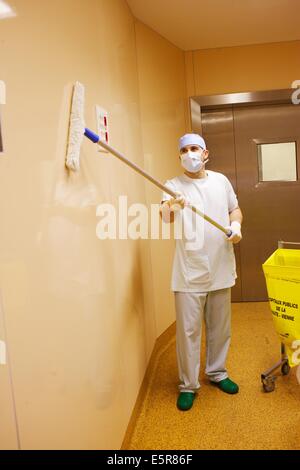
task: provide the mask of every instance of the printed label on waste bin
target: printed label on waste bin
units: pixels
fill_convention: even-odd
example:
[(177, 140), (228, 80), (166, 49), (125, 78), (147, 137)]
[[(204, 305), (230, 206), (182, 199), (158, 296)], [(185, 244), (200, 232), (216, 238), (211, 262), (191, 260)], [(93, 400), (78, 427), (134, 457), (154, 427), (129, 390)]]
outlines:
[(300, 364), (300, 294), (298, 282), (293, 283), (291, 280), (286, 281), (266, 275), (267, 287), (272, 315), (276, 330), (280, 338), (281, 342), (285, 344), (290, 367)]

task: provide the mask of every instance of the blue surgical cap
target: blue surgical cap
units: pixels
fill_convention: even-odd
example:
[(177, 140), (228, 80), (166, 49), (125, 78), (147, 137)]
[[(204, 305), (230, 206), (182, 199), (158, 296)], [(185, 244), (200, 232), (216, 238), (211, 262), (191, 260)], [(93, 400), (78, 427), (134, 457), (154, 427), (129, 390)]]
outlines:
[(179, 139), (179, 150), (180, 150), (186, 146), (189, 145), (197, 145), (201, 147), (202, 149), (206, 150), (206, 145), (204, 140), (199, 134), (195, 134), (191, 133), (190, 134), (186, 134)]

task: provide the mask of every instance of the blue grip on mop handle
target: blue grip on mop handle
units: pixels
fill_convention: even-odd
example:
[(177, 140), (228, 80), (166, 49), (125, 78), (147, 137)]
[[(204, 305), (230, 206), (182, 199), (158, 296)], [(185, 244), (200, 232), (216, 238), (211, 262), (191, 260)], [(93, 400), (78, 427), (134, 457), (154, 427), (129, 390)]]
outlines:
[(88, 138), (94, 143), (98, 143), (100, 139), (100, 137), (92, 131), (90, 129), (86, 128), (85, 127), (85, 131), (84, 135)]

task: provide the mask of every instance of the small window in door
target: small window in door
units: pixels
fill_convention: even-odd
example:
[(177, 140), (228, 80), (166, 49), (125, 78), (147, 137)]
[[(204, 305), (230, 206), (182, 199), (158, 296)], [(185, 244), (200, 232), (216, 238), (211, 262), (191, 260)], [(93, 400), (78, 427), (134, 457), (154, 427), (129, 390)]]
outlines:
[(273, 143), (259, 144), (257, 145), (258, 155), (259, 179), (260, 182), (269, 181), (297, 181), (297, 165), (296, 142), (281, 142), (279, 143)]

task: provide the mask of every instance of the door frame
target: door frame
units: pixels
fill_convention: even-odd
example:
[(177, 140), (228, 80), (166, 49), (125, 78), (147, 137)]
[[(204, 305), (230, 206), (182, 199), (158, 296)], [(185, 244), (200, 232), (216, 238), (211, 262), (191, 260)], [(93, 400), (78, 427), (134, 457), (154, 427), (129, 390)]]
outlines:
[(204, 111), (214, 109), (220, 109), (235, 106), (249, 106), (256, 105), (285, 104), (289, 103), (293, 104), (292, 99), (293, 94), (297, 88), (289, 88), (287, 89), (283, 89), (259, 91), (243, 92), (201, 96), (194, 96), (189, 98), (190, 110), (190, 115), (192, 132), (202, 134), (202, 118), (201, 113)]

